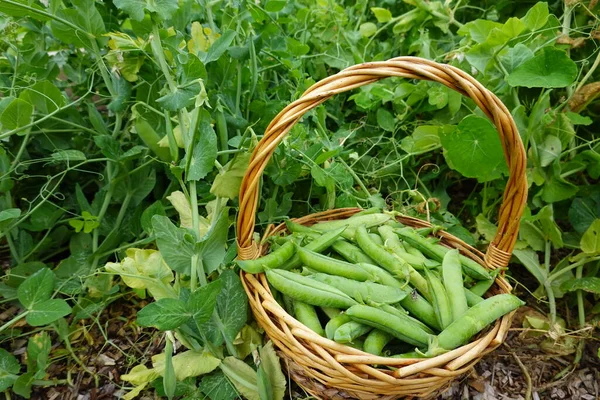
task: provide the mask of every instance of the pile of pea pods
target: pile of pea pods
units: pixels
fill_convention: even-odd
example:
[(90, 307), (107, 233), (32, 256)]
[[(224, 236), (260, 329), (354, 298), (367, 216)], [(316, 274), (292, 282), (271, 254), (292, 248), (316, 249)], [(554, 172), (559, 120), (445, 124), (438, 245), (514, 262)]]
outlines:
[(481, 265), (453, 249), (441, 245), (438, 239), (429, 235), (433, 228), (414, 229), (397, 222), (393, 213), (369, 210), (346, 219), (320, 222), (308, 227), (289, 221), (285, 222), (290, 235), (273, 238), (270, 253), (258, 259), (237, 261), (240, 268), (249, 273), (265, 273), (275, 297), (290, 315), (318, 334), (340, 343), (360, 349), (368, 353), (393, 357), (424, 358), (434, 356), (468, 343), (471, 338), (499, 318), (525, 304), (511, 293), (483, 297), (493, 284), (497, 270), (491, 273)]

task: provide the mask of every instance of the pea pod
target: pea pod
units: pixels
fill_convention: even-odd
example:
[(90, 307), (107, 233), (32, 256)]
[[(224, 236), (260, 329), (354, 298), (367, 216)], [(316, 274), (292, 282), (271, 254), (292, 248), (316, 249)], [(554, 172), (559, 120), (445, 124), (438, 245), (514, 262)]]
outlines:
[(296, 319), (319, 335), (323, 337), (325, 333), (322, 327), (315, 309), (314, 306), (298, 301), (294, 301), (293, 303), (295, 315)]
[(376, 303), (393, 304), (397, 303), (407, 296), (406, 292), (398, 288), (391, 287), (371, 282), (359, 282), (355, 280), (346, 278), (339, 276), (331, 275), (320, 273), (315, 273), (311, 278), (336, 288), (342, 292), (360, 302), (371, 301)]
[(351, 318), (356, 321), (386, 332), (407, 343), (420, 347), (426, 347), (431, 335), (426, 332), (418, 325), (405, 321), (398, 317), (376, 308), (364, 305), (356, 305), (349, 308), (345, 313)]
[(135, 124), (135, 130), (146, 146), (155, 153), (158, 158), (163, 161), (167, 162), (171, 162), (171, 157), (169, 149), (161, 146), (157, 143), (161, 140), (160, 136), (149, 123), (143, 119), (137, 117)]
[(430, 327), (438, 331), (442, 331), (438, 321), (433, 306), (415, 290), (405, 297), (399, 304), (406, 309), (409, 313)]
[(418, 358), (416, 359), (423, 358), (427, 358), (427, 356), (422, 353), (414, 351), (413, 352), (409, 352), (401, 354), (393, 355), (392, 354), (391, 358), (407, 359)]
[(325, 307), (321, 307), (322, 310), (329, 319), (332, 319), (336, 317), (341, 314), (341, 310), (337, 309), (338, 308)]
[(373, 233), (368, 233), (372, 241), (381, 246), (383, 246), (384, 243), (382, 238), (380, 235)]
[(386, 251), (383, 247), (378, 245), (371, 240), (365, 227), (357, 227), (356, 238), (357, 243), (361, 249), (379, 265), (395, 276), (400, 277), (409, 278), (411, 284), (418, 290), (429, 300), (431, 296), (428, 287), (427, 282), (410, 264)]
[(383, 349), (392, 339), (393, 341), (394, 336), (386, 332), (377, 329), (373, 329), (367, 336), (364, 342), (364, 351), (371, 354), (378, 356), (382, 354)]
[[(312, 251), (319, 253), (325, 250), (331, 246), (340, 236), (347, 227), (342, 227), (337, 229), (327, 232), (323, 234), (309, 235), (312, 239), (312, 240), (302, 248)], [(298, 253), (297, 253), (292, 256), (292, 258), (279, 268), (289, 270), (294, 269), (299, 267), (303, 264)]]
[(334, 340), (335, 332), (338, 328), (346, 323), (351, 321), (350, 317), (343, 313), (329, 320), (325, 327), (325, 334), (328, 339)]
[(375, 262), (368, 256), (358, 247), (344, 240), (340, 239), (331, 244), (332, 249), (339, 254), (349, 262), (356, 263), (367, 263), (374, 264)]
[(433, 300), (432, 304), (434, 308), (439, 325), (444, 329), (452, 323), (453, 319), (452, 311), (450, 307), (450, 303), (444, 286), (438, 277), (432, 272), (428, 270), (425, 270), (426, 278), (431, 289)]
[(412, 317), (404, 310), (388, 304), (384, 304), (378, 307), (380, 309), (391, 314), (395, 315), (400, 318), (406, 321), (409, 321), (418, 325), (425, 331), (428, 333), (433, 334), (433, 330), (421, 321), (417, 319)]
[(437, 340), (438, 346), (446, 350), (451, 350), (468, 343), (471, 338), (490, 324), (499, 318), (525, 304), (525, 303), (515, 296), (510, 294), (500, 294), (486, 299), (472, 307), (459, 318), (451, 324), (438, 335)]
[(452, 319), (455, 320), (459, 318), (463, 313), (467, 311), (468, 307), (463, 284), (462, 270), (458, 250), (454, 249), (445, 254), (442, 264), (442, 273), (444, 288), (445, 288), (452, 314)]
[(500, 269), (496, 269), (492, 271), (491, 270), (490, 276), (491, 274), (491, 279), (489, 280), (483, 280), (476, 283), (476, 284), (469, 288), (470, 291), (479, 296), (483, 296), (490, 288), (493, 284), (495, 280), (495, 279), (500, 271)]
[[(403, 228), (399, 229), (395, 229), (395, 231), (401, 238), (417, 248), (425, 254), (435, 260), (441, 262), (446, 253), (452, 249), (448, 248), (439, 244), (433, 243), (410, 228)], [(485, 268), (470, 258), (460, 255), (459, 257), (465, 274), (479, 280), (487, 280), (491, 278), (489, 274)]]
[(342, 226), (348, 226), (348, 229), (344, 232), (343, 236), (348, 239), (353, 240), (357, 227), (362, 226), (368, 228), (381, 225), (392, 217), (388, 214), (378, 213), (374, 214), (370, 214), (355, 216), (346, 219), (320, 222), (311, 226), (311, 228), (320, 231), (326, 231), (338, 228)]
[(370, 273), (376, 283), (396, 288), (402, 289), (408, 285), (404, 284), (404, 285), (386, 270), (376, 265), (368, 263), (359, 263), (355, 265), (357, 265), (361, 268)]
[(322, 233), (311, 228), (298, 223), (294, 222), (290, 220), (286, 220), (285, 223), (286, 227), (290, 232), (295, 233), (301, 233), (318, 235)]
[(339, 343), (349, 343), (354, 342), (355, 339), (366, 334), (372, 330), (372, 326), (365, 325), (355, 321), (349, 321), (338, 328), (335, 332), (334, 336), (334, 340)]
[(266, 255), (254, 260), (238, 260), (237, 265), (246, 272), (253, 274), (264, 272), (266, 270), (276, 268), (282, 265), (293, 256), (295, 249), (295, 245), (292, 241), (288, 241), (276, 250)]
[(471, 307), (485, 300), (481, 297), (473, 293), (473, 292), (466, 288), (463, 289), (467, 302), (468, 306)]
[(383, 247), (399, 257), (408, 263), (416, 269), (422, 270), (425, 266), (429, 267), (433, 267), (438, 264), (435, 261), (427, 259), (424, 255), (420, 254), (419, 256), (413, 255), (406, 251), (402, 243), (399, 239), (393, 228), (387, 225), (383, 225), (378, 228), (379, 232), (384, 241)]
[(372, 279), (371, 274), (358, 266), (344, 261), (338, 260), (332, 258), (306, 249), (298, 246), (297, 251), (303, 264), (310, 268), (310, 269), (329, 274), (341, 276), (359, 281), (366, 281)]
[(316, 306), (324, 307), (347, 308), (357, 303), (356, 301), (334, 287), (304, 276), (289, 271), (273, 269), (265, 271), (267, 278), (270, 284), (282, 293), (296, 300)]

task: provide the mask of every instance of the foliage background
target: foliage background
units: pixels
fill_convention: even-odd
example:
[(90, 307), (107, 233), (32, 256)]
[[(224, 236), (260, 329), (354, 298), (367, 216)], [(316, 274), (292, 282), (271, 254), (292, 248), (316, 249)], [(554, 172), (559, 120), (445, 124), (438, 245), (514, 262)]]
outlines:
[[(48, 1), (0, 0), (0, 254), (5, 261), (6, 276), (0, 286), (3, 305), (17, 308), (0, 330), (0, 340), (8, 343), (16, 337), (30, 338), (29, 361), (21, 366), (10, 354), (0, 354), (7, 377), (0, 384), (27, 398), (32, 387), (45, 385), (46, 369), (50, 362), (78, 363), (69, 338), (99, 316), (112, 302), (171, 299), (193, 316), (175, 328), (138, 316), (138, 323), (186, 335), (190, 352), (213, 343), (212, 355), (258, 379), (234, 360), (243, 359), (239, 341), (253, 344), (240, 286), (230, 269), (235, 253), (233, 225), (239, 184), (251, 150), (274, 115), (315, 82), (353, 64), (410, 54), (452, 64), (470, 73), (501, 98), (515, 118), (528, 153), (529, 198), (512, 270), (528, 269), (513, 278), (522, 293), (533, 293), (539, 312), (527, 322), (545, 331), (568, 352), (582, 352), (582, 342), (570, 340), (569, 331), (583, 328), (588, 337), (598, 318), (600, 227), (600, 156), (597, 150), (600, 38), (597, 2), (572, 0), (538, 3), (527, 1), (366, 1), (296, 0), (240, 1), (52, 0)], [(338, 206), (387, 207), (434, 221), (471, 244), (484, 248), (495, 232), (494, 221), (506, 181), (506, 168), (494, 129), (472, 102), (437, 84), (388, 79), (332, 99), (308, 115), (280, 145), (264, 176), (257, 226)], [(224, 322), (223, 339), (207, 319), (200, 318), (186, 297), (212, 282), (221, 299), (237, 298), (243, 313), (229, 313), (225, 299), (212, 304)], [(213, 369), (176, 377), (189, 383), (186, 394), (210, 391), (227, 373), (227, 363), (219, 360), (220, 369), (201, 380), (196, 377)], [(172, 379), (159, 371), (145, 381)], [(251, 370), (261, 364), (255, 350)], [(571, 307), (578, 319), (559, 311)], [(65, 359), (52, 344), (67, 350)], [(159, 254), (135, 248), (160, 249)], [(181, 327), (196, 323), (186, 334)], [(145, 360), (132, 360), (124, 369)]]

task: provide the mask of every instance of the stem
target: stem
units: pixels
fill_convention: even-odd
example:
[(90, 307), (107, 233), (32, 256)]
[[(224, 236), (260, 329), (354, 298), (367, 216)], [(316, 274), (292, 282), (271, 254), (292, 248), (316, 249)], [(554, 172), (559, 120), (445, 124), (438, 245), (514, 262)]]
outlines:
[(177, 86), (171, 75), (170, 69), (166, 61), (163, 50), (158, 27), (157, 25), (153, 25), (152, 32), (153, 38), (152, 36), (151, 45), (154, 55), (157, 60), (162, 71), (171, 92), (176, 92)]
[(170, 152), (171, 158), (175, 164), (177, 163), (179, 158), (179, 153), (177, 143), (175, 138), (169, 113), (166, 109), (164, 112), (165, 123)]
[[(556, 322), (557, 313), (556, 310), (556, 302), (555, 297), (552, 286), (552, 282), (549, 278), (544, 283), (544, 287), (547, 293), (549, 303), (551, 320), (551, 327), (553, 327)], [(549, 274), (550, 268), (551, 243), (548, 239), (545, 244), (545, 267)]]
[(346, 170), (350, 173), (357, 184), (358, 184), (361, 189), (365, 194), (367, 198), (368, 199), (371, 195), (370, 193), (362, 181), (358, 176), (353, 169), (349, 167), (347, 163), (341, 158), (338, 158), (338, 161), (340, 161)]
[[(100, 225), (105, 214), (108, 208), (112, 198), (114, 187), (112, 184), (112, 176), (111, 172), (112, 170), (111, 163), (109, 162), (106, 169), (107, 170), (108, 184), (109, 188), (105, 196), (99, 213), (97, 217), (97, 221), (99, 225)], [(95, 229), (93, 235), (92, 252), (95, 253), (98, 248), (99, 240), (99, 229)]]
[(219, 160), (222, 165), (226, 164), (228, 160), (228, 154), (224, 153), (228, 148), (228, 136), (227, 125), (224, 113), (222, 108), (217, 110), (216, 124), (221, 151), (219, 155)]
[(580, 90), (595, 71), (600, 65), (600, 51), (598, 51), (597, 55), (592, 65), (589, 70), (586, 74), (581, 80), (577, 86), (574, 92), (576, 92)]
[[(578, 309), (579, 325), (582, 330), (585, 326), (585, 312), (584, 303), (583, 292), (581, 289), (576, 291)], [(584, 265), (582, 264), (577, 267), (576, 272), (576, 279), (581, 279), (583, 274), (583, 269)]]
[[(568, 5), (568, 1), (564, 1), (564, 17), (562, 25), (562, 35), (568, 37), (569, 37), (569, 33), (571, 24), (572, 14), (572, 7)], [(573, 86), (568, 86), (567, 92), (569, 98), (573, 93)], [(570, 48), (567, 48), (566, 51), (568, 56), (570, 57)]]
[(25, 317), (30, 312), (27, 310), (20, 314), (19, 314), (6, 323), (0, 327), (0, 332), (2, 332), (6, 329), (8, 328), (16, 322), (20, 320)]

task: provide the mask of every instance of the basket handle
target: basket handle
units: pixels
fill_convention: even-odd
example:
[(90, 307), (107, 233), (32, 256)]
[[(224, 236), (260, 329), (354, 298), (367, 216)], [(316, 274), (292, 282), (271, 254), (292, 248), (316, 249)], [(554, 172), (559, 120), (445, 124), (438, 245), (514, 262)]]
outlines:
[(503, 267), (508, 264), (518, 233), (521, 216), (525, 206), (527, 195), (526, 166), (526, 155), (523, 144), (512, 116), (504, 104), (491, 92), (470, 75), (455, 67), (416, 57), (398, 57), (382, 62), (374, 62), (355, 65), (316, 83), (303, 93), (301, 97), (283, 109), (271, 122), (267, 128), (262, 139), (253, 151), (248, 168), (241, 183), (239, 198), (239, 211), (237, 221), (238, 259), (252, 259), (258, 257), (261, 248), (253, 240), (255, 217), (259, 199), (259, 188), (261, 176), (276, 147), (286, 135), (305, 113), (321, 104), (334, 95), (375, 82), (387, 77), (400, 77), (436, 81), (472, 99), (494, 124), (498, 132), (509, 170), (509, 177), (499, 212), (498, 230), (487, 251), (486, 262), (493, 267)]

